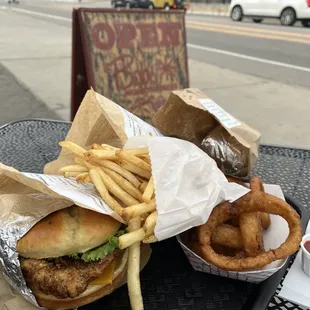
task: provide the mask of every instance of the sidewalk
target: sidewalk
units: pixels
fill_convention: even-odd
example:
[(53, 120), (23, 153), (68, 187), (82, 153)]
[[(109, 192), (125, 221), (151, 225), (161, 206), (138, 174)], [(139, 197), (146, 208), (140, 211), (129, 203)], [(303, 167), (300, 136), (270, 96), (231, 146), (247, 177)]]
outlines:
[(198, 15), (217, 16), (229, 16), (229, 5), (227, 4), (213, 4), (195, 3), (190, 3), (190, 8), (187, 13), (189, 14)]
[(0, 126), (12, 121), (20, 119), (31, 118), (59, 119), (61, 119), (59, 115), (49, 109), (45, 103), (41, 101), (32, 94), (29, 90), (19, 83), (13, 75), (6, 69), (0, 64), (0, 98), (1, 102), (0, 107), (1, 111), (0, 116)]
[[(20, 14), (7, 10), (0, 10), (0, 63), (11, 72), (24, 87), (34, 94), (38, 101), (46, 104), (48, 110), (53, 112), (53, 115), (58, 115), (56, 118), (69, 119), (69, 112), (71, 64), (71, 24), (67, 22), (64, 26), (51, 21), (46, 21), (42, 19), (37, 19), (27, 15)], [(17, 116), (21, 113), (21, 109), (16, 109)], [(2, 83), (0, 83), (0, 92), (2, 95)], [(19, 117), (24, 116), (24, 112)]]
[[(69, 119), (70, 104), (71, 48), (71, 27), (70, 23), (62, 25), (55, 22), (47, 21), (20, 14), (0, 10), (0, 64), (7, 68), (11, 73), (0, 67), (1, 123), (27, 117), (37, 117)], [(305, 148), (310, 148), (310, 131), (308, 111), (308, 106), (310, 95), (310, 89), (288, 85), (249, 75), (241, 74), (191, 59), (189, 64), (191, 87), (197, 87), (204, 91), (216, 102), (232, 114), (262, 132), (263, 136), (262, 143)], [(189, 48), (189, 58), (194, 57), (193, 51)], [(13, 78), (11, 74), (15, 76), (18, 82)], [(298, 100), (298, 104), (291, 105)]]

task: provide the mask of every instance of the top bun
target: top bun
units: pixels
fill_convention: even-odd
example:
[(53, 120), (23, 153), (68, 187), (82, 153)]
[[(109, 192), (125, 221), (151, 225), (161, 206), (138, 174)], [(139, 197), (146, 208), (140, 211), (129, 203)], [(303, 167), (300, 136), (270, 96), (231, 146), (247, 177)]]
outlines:
[(29, 230), (17, 243), (17, 250), (22, 257), (29, 258), (40, 259), (58, 257), (69, 255), (75, 253), (81, 253), (107, 242), (109, 237), (115, 234), (119, 229), (121, 224), (111, 217), (106, 215), (73, 205), (73, 206), (52, 213), (44, 218)]

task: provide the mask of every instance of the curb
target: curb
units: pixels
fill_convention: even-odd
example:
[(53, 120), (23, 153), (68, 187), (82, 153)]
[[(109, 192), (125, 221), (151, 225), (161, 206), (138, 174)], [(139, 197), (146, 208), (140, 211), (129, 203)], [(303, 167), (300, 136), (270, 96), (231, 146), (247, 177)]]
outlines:
[(223, 12), (219, 12), (203, 11), (201, 12), (188, 10), (187, 13), (187, 14), (194, 15), (211, 16), (217, 16), (228, 17), (229, 15), (229, 13)]

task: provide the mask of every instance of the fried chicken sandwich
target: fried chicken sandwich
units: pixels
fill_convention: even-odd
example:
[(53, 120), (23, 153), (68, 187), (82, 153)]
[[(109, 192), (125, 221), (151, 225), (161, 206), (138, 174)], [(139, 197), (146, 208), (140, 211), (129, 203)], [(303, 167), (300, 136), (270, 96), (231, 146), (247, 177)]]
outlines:
[(128, 253), (118, 249), (118, 237), (125, 232), (120, 229), (120, 223), (108, 216), (73, 205), (68, 208), (57, 211), (44, 218), (29, 230), (17, 243), (17, 250), (19, 254), (22, 272), (28, 286), (33, 292), (40, 306), (50, 309), (72, 308), (84, 305), (103, 297), (125, 282)]

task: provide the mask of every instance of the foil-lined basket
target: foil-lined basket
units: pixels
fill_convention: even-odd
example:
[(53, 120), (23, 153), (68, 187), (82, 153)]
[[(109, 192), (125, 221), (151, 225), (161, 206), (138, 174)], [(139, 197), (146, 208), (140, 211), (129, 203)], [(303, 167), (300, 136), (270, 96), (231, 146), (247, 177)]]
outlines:
[[(223, 270), (206, 261), (194, 252), (191, 245), (190, 231), (187, 231), (178, 235), (177, 239), (181, 247), (193, 269), (202, 272), (227, 278), (229, 278), (252, 283), (260, 283), (268, 278), (284, 266), (288, 258), (275, 261), (259, 270), (239, 272)], [(264, 231), (264, 243), (265, 249), (273, 249), (277, 248), (285, 241), (289, 234), (289, 230), (287, 222), (281, 216), (269, 214), (271, 223), (269, 228)], [(276, 196), (283, 200), (285, 200), (283, 193), (280, 186), (271, 184), (264, 184), (264, 189), (266, 193)]]
[(223, 270), (209, 263), (199, 256), (188, 247), (182, 240), (182, 235), (178, 235), (177, 240), (179, 243), (189, 262), (194, 270), (201, 272), (219, 276), (227, 278), (234, 279), (246, 282), (255, 283), (260, 283), (268, 278), (284, 266), (286, 260), (284, 260), (282, 264), (278, 267), (265, 270), (254, 271), (240, 272), (236, 272)]

